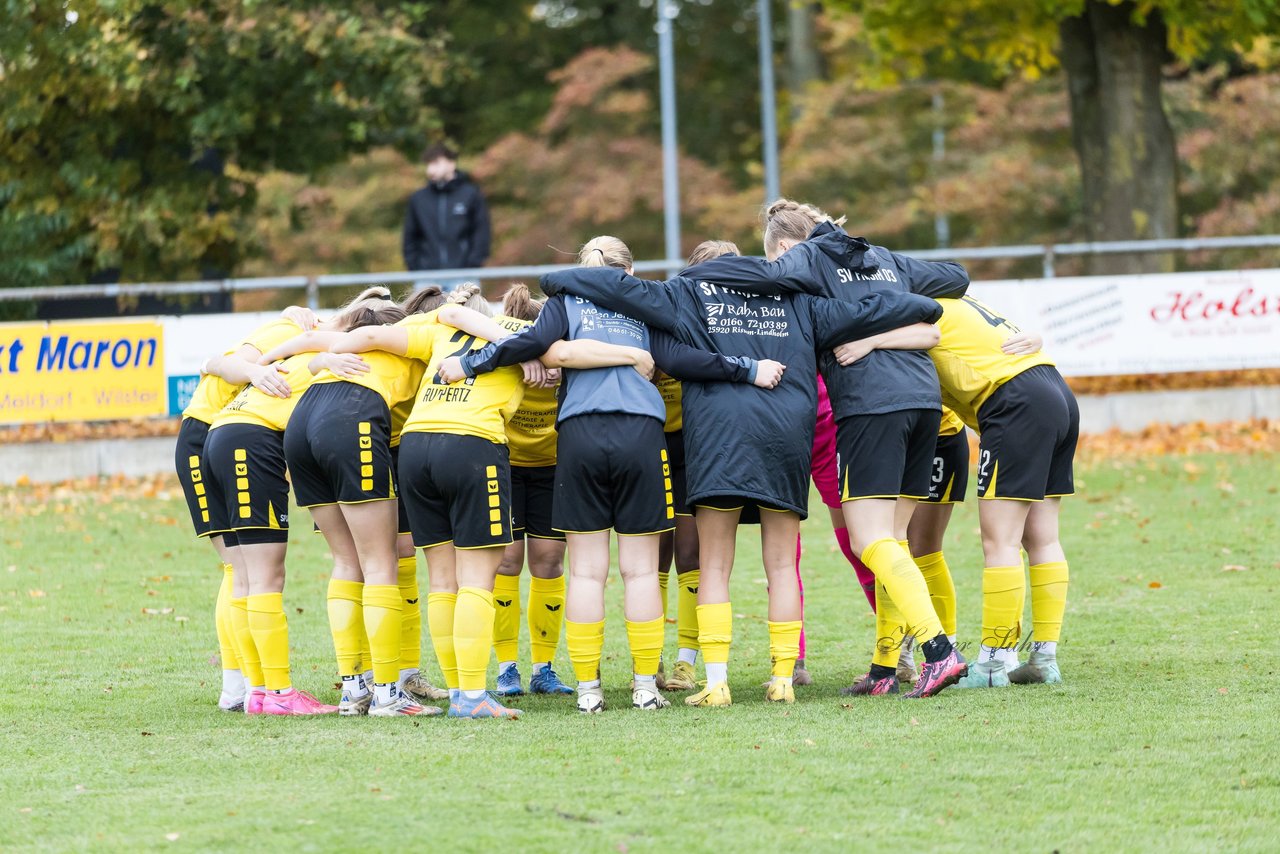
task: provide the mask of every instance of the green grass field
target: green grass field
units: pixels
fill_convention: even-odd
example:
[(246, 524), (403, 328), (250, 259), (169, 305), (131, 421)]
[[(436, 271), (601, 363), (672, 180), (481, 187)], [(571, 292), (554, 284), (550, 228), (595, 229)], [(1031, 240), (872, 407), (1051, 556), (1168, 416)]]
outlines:
[[(1073, 579), (1060, 657), (1066, 684), (979, 692), (949, 691), (932, 701), (844, 700), (837, 691), (866, 665), (874, 622), (830, 536), (825, 512), (805, 523), (810, 666), (818, 682), (786, 709), (764, 704), (758, 684), (767, 674), (764, 586), (750, 537), (739, 546), (731, 710), (630, 711), (618, 582), (611, 584), (605, 675), (613, 711), (581, 720), (569, 699), (523, 699), (526, 719), (512, 723), (400, 719), (253, 719), (218, 712), (212, 602), (218, 579), (211, 549), (191, 538), (178, 499), (0, 490), (5, 519), (0, 541), (0, 723), (0, 849), (226, 848), (253, 841), (298, 850), (338, 850), (362, 845), (538, 850), (756, 849), (989, 850), (1280, 850), (1280, 728), (1277, 724), (1280, 560), (1276, 456), (1256, 455), (1137, 460), (1081, 467), (1082, 496), (1067, 503), (1063, 528)], [(287, 597), (297, 683), (331, 699), (334, 667), (324, 605), (325, 552), (299, 513)], [(981, 557), (972, 500), (953, 521), (948, 551), (959, 591), (962, 641), (977, 634)], [(558, 669), (570, 673), (562, 648)]]

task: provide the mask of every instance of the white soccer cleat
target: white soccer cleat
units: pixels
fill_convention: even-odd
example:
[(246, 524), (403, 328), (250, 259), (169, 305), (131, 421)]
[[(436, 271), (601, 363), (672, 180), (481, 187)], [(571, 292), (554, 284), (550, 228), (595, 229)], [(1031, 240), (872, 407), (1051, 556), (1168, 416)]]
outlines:
[(669, 707), (670, 703), (654, 686), (653, 690), (648, 687), (638, 687), (633, 690), (633, 707), (642, 710), (655, 710)]
[(580, 689), (577, 698), (577, 707), (579, 712), (585, 714), (599, 714), (605, 709), (605, 703), (602, 688), (597, 687), (593, 688)]

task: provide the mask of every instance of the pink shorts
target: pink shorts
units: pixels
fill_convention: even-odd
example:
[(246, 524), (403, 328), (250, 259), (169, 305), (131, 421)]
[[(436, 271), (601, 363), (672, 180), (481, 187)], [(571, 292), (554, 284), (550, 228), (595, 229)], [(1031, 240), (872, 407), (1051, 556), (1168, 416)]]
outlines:
[(811, 462), (811, 475), (825, 505), (836, 510), (841, 507), (836, 444), (836, 426), (829, 397), (823, 380), (820, 375), (817, 379), (818, 397), (817, 416)]

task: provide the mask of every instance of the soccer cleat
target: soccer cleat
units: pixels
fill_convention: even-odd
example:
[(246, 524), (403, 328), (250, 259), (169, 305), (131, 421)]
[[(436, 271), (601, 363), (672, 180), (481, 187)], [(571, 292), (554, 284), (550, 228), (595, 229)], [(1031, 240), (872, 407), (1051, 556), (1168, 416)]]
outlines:
[(1005, 670), (1003, 662), (998, 660), (991, 660), (970, 665), (967, 674), (956, 683), (956, 688), (996, 688), (1009, 686), (1010, 680)]
[(537, 694), (565, 695), (574, 693), (574, 689), (563, 682), (549, 665), (534, 672), (530, 682), (530, 693)]
[(904, 698), (921, 698), (933, 696), (956, 682), (968, 672), (968, 664), (954, 647), (947, 656), (935, 662), (927, 662), (922, 666), (918, 680), (913, 690), (903, 695)]
[(374, 693), (368, 692), (357, 698), (353, 698), (349, 692), (343, 691), (338, 710), (339, 716), (362, 716), (369, 713)]
[(658, 667), (655, 677), (655, 684), (659, 690), (667, 690), (666, 685), (666, 680), (664, 662), (660, 656), (659, 660)]
[(686, 705), (702, 707), (727, 707), (731, 705), (731, 695), (727, 682), (720, 682), (714, 685), (709, 685), (699, 692), (685, 699)]
[(577, 708), (580, 713), (587, 714), (598, 714), (604, 711), (605, 705), (603, 690), (599, 687), (579, 689), (577, 699)]
[(456, 718), (485, 719), (493, 718), (508, 719), (518, 719), (522, 713), (517, 709), (505, 707), (486, 691), (481, 697), (472, 699), (465, 696), (465, 692), (459, 691), (449, 707), (448, 716)]
[(1008, 673), (1008, 679), (1011, 683), (1023, 685), (1030, 684), (1061, 684), (1062, 680), (1056, 657), (1032, 651), (1027, 662), (1014, 669)]
[(773, 679), (767, 686), (764, 699), (768, 702), (794, 703), (795, 699), (793, 683), (782, 679)]
[(232, 712), (244, 712), (247, 694), (232, 695), (222, 692), (218, 702), (218, 708), (223, 711)]
[(281, 694), (267, 691), (262, 706), (262, 714), (271, 715), (294, 716), (304, 716), (328, 714), (338, 712), (338, 707), (322, 703), (309, 693), (295, 689), (291, 689)]
[(868, 673), (863, 675), (852, 684), (841, 689), (841, 694), (848, 696), (880, 696), (900, 693), (900, 679), (895, 675), (875, 679)]
[(914, 639), (909, 637), (904, 640), (900, 649), (899, 659), (896, 668), (897, 681), (901, 684), (914, 685), (918, 678), (914, 656)]
[(634, 708), (645, 710), (655, 710), (669, 707), (670, 703), (658, 690), (656, 688), (640, 687), (633, 690), (632, 703)]
[(811, 685), (813, 681), (812, 677), (805, 664), (804, 658), (796, 661), (793, 672), (792, 681), (793, 686), (804, 686)]
[(404, 679), (401, 685), (402, 690), (412, 698), (420, 702), (445, 700), (449, 699), (449, 691), (435, 686), (418, 673), (414, 673)]
[(390, 703), (384, 705), (372, 704), (368, 709), (369, 716), (374, 717), (384, 716), (388, 717), (397, 716), (433, 716), (442, 714), (442, 709), (435, 706), (425, 706), (418, 703), (403, 692), (397, 692), (396, 698)]
[(693, 664), (681, 661), (677, 661), (671, 674), (666, 677), (664, 685), (660, 686), (663, 690), (675, 692), (696, 690), (697, 686)]
[(524, 693), (518, 668), (514, 663), (499, 672), (495, 693), (498, 697), (518, 696)]
[(266, 693), (264, 689), (253, 689), (247, 693), (244, 708), (245, 715), (257, 715), (263, 713), (263, 705)]

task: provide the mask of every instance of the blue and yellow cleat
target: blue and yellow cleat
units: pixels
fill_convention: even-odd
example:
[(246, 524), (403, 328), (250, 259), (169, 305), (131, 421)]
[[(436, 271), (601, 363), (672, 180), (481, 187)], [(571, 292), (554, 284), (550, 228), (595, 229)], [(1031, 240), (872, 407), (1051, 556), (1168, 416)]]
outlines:
[(994, 660), (969, 665), (968, 673), (955, 683), (957, 688), (998, 688), (1010, 686), (1010, 680), (1002, 661)]
[(548, 666), (535, 670), (530, 683), (530, 693), (535, 694), (570, 695), (575, 693), (574, 689), (562, 682), (551, 666)]
[(482, 719), (494, 718), (507, 719), (518, 719), (522, 714), (519, 710), (505, 707), (487, 692), (476, 698), (468, 698), (464, 691), (458, 691), (455, 697), (451, 702), (448, 712), (448, 717), (459, 718)]
[(521, 678), (517, 665), (512, 664), (500, 672), (497, 679), (495, 694), (500, 697), (517, 696), (524, 694)]

